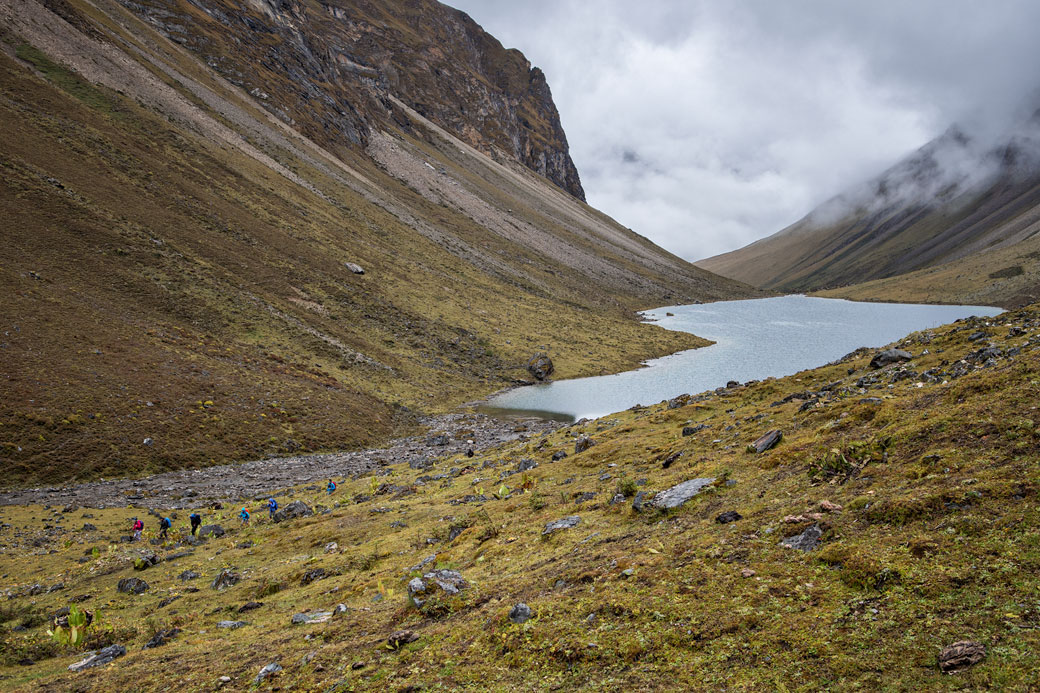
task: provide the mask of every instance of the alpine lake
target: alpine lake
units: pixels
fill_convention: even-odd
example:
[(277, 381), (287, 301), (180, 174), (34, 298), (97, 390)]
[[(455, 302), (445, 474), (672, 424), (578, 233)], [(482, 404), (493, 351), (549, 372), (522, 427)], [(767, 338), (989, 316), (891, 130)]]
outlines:
[(545, 418), (567, 422), (583, 418), (595, 418), (640, 405), (649, 405), (687, 393), (694, 394), (724, 386), (731, 381), (743, 382), (790, 375), (834, 361), (861, 347), (880, 347), (914, 333), (971, 316), (992, 317), (1004, 311), (1000, 308), (980, 306), (871, 303), (793, 295), (771, 298), (664, 307), (643, 312), (644, 318), (670, 330), (686, 331), (716, 342), (708, 347), (681, 352), (646, 362), (644, 368), (613, 375), (556, 381), (512, 389), (490, 398), (479, 410), (492, 416)]

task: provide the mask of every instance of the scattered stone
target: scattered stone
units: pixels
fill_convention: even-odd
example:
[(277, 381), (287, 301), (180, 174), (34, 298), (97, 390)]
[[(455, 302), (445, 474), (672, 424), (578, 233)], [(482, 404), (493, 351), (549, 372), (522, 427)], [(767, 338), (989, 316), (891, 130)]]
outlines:
[(521, 602), (514, 605), (514, 606), (509, 613), (508, 617), (510, 621), (517, 624), (521, 624), (531, 619), (532, 617), (532, 611), (526, 603)]
[(277, 662), (273, 662), (261, 668), (253, 683), (258, 684), (264, 680), (265, 678), (283, 670), (283, 669)]
[(844, 508), (842, 506), (832, 502), (828, 500), (823, 500), (820, 504), (821, 510), (825, 512), (841, 512)]
[(161, 646), (166, 644), (176, 636), (180, 632), (180, 628), (169, 628), (171, 629), (159, 630), (143, 647), (143, 649), (149, 649)]
[(568, 456), (566, 452), (562, 450), (553, 453), (552, 458), (551, 456), (552, 461), (558, 461), (563, 459)]
[(574, 454), (578, 454), (585, 451), (594, 445), (595, 443), (592, 439), (587, 436), (583, 435), (575, 442)]
[(682, 457), (683, 453), (684, 452), (680, 451), (672, 454), (667, 457), (662, 463), (662, 468), (667, 470), (671, 466)]
[(745, 568), (741, 570), (741, 576), (744, 578), (750, 578), (756, 575), (756, 573), (753, 569)]
[(658, 509), (670, 509), (680, 506), (698, 494), (706, 487), (714, 483), (715, 478), (695, 478), (676, 485), (656, 495), (649, 505)]
[(86, 658), (69, 666), (67, 670), (76, 672), (95, 667), (105, 665), (126, 654), (126, 648), (118, 643), (104, 648), (99, 651), (90, 652)]
[(554, 364), (546, 353), (540, 352), (530, 358), (525, 366), (527, 370), (537, 381), (544, 381), (550, 377), (554, 371)]
[(428, 597), (431, 589), (435, 586), (448, 595), (456, 595), (462, 590), (467, 588), (468, 584), (459, 572), (452, 570), (438, 569), (425, 574), (420, 578), (413, 578), (408, 584), (409, 595), (417, 607), (421, 608), (426, 600), (418, 597)]
[(632, 507), (633, 512), (642, 512), (646, 505), (645, 499), (646, 497), (646, 491), (638, 491), (633, 498)]
[(727, 511), (720, 514), (715, 518), (717, 523), (724, 524), (734, 522), (744, 518), (738, 512), (730, 510), (732, 511)]
[(939, 655), (939, 669), (946, 673), (954, 673), (980, 663), (986, 656), (986, 647), (980, 643), (972, 641), (959, 641), (944, 648)]
[(232, 630), (240, 628), (249, 624), (243, 621), (236, 621), (224, 620), (219, 622), (215, 625), (219, 628), (224, 629), (228, 629)]
[(333, 614), (339, 616), (337, 615), (342, 615), (348, 613), (349, 609), (345, 604), (339, 603), (334, 609)]
[(748, 451), (759, 454), (768, 450), (776, 446), (782, 439), (782, 433), (778, 430), (771, 430), (756, 440), (748, 446)]
[(217, 575), (211, 584), (212, 589), (220, 591), (237, 584), (241, 580), (241, 576), (228, 569), (224, 569)]
[(291, 623), (295, 625), (306, 624), (324, 623), (330, 620), (333, 616), (333, 612), (313, 612), (309, 613), (298, 613), (292, 616)]
[(200, 574), (192, 570), (185, 570), (178, 576), (181, 581), (186, 581), (196, 579), (202, 576)]
[(301, 579), (301, 585), (305, 586), (311, 583), (325, 578), (329, 576), (326, 570), (322, 568), (315, 568), (304, 573)]
[(324, 553), (329, 554), (333, 553), (337, 553), (339, 549), (338, 543), (334, 542), (330, 542), (325, 545), (324, 549)]
[(818, 548), (823, 531), (818, 524), (814, 524), (800, 534), (785, 539), (780, 542), (780, 545), (790, 548), (808, 552)]
[(149, 589), (148, 583), (138, 578), (125, 578), (120, 580), (117, 586), (117, 590), (122, 593), (133, 594), (141, 594)]
[(361, 266), (355, 263), (349, 262), (344, 262), (344, 266), (354, 274), (361, 275), (365, 275), (365, 270)]
[(898, 349), (889, 349), (877, 353), (872, 359), (869, 365), (873, 369), (878, 369), (893, 363), (908, 361), (913, 358), (912, 354), (904, 350)]
[(361, 669), (365, 667), (366, 663), (362, 661), (356, 661), (351, 664), (351, 669), (356, 671)]
[(181, 595), (173, 595), (168, 597), (163, 598), (157, 605), (158, 609), (164, 608), (172, 603), (177, 600), (181, 598)]
[(692, 435), (700, 431), (708, 428), (707, 424), (700, 424), (696, 426), (684, 426), (681, 433), (684, 437)]
[(238, 613), (243, 613), (257, 609), (262, 607), (263, 603), (256, 601), (250, 601), (238, 608)]
[(149, 553), (134, 560), (134, 570), (141, 571), (156, 565), (161, 561), (157, 554), (153, 553)]
[(198, 537), (203, 538), (209, 536), (216, 538), (222, 537), (226, 534), (225, 530), (219, 525), (203, 525), (198, 531)]
[(626, 579), (632, 577), (635, 572), (633, 568), (628, 568), (623, 570), (620, 575), (622, 579)]
[(613, 496), (609, 502), (609, 505), (612, 506), (618, 505), (624, 503), (626, 498), (623, 493), (618, 493)]
[(569, 516), (559, 520), (546, 524), (542, 534), (544, 535), (548, 535), (560, 530), (570, 529), (578, 525), (581, 520), (580, 516)]
[(82, 526), (82, 531), (97, 531), (97, 527), (94, 525), (90, 523), (84, 523), (83, 528)]
[(596, 494), (593, 492), (583, 492), (578, 494), (575, 498), (575, 504), (580, 504), (587, 501), (594, 499)]
[[(408, 630), (399, 630), (391, 634), (387, 639), (387, 643), (395, 650), (403, 646), (419, 639), (419, 636), (412, 631)], [(362, 662), (360, 666), (365, 666)]]

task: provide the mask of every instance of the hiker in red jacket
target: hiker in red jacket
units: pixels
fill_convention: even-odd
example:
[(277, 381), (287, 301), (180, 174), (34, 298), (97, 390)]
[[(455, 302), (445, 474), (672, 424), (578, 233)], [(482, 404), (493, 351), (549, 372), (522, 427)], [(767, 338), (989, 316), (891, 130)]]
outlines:
[(142, 533), (144, 525), (142, 521), (135, 516), (133, 519), (133, 541), (141, 541), (142, 537)]

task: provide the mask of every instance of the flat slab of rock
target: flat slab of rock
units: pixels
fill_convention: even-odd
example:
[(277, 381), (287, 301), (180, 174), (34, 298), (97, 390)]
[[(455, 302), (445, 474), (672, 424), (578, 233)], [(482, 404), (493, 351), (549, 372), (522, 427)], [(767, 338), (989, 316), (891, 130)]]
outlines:
[(874, 369), (878, 369), (891, 364), (901, 362), (912, 360), (912, 354), (904, 350), (898, 349), (889, 349), (877, 353), (872, 359), (869, 366)]
[(98, 651), (92, 652), (84, 659), (69, 666), (67, 670), (75, 672), (81, 671), (86, 669), (105, 665), (126, 654), (126, 648), (121, 645), (115, 644)]
[(676, 485), (656, 495), (650, 503), (652, 507), (660, 509), (670, 509), (680, 506), (697, 495), (706, 487), (715, 482), (715, 478), (695, 478)]
[(542, 534), (545, 535), (551, 534), (557, 531), (573, 528), (579, 524), (581, 520), (580, 516), (569, 516), (559, 520), (546, 524)]
[(333, 616), (333, 612), (311, 612), (309, 613), (298, 613), (292, 616), (291, 622), (296, 625), (322, 623), (328, 622)]
[(779, 430), (771, 430), (756, 440), (748, 446), (748, 450), (757, 454), (764, 452), (776, 446), (782, 439), (782, 432)]
[(786, 538), (779, 543), (783, 546), (807, 552), (814, 550), (819, 546), (823, 531), (816, 523), (798, 535)]

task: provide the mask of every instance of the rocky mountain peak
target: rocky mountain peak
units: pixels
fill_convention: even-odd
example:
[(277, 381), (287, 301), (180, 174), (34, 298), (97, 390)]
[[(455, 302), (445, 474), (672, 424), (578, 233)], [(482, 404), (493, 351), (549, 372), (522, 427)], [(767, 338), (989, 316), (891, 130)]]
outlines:
[(410, 129), (409, 119), (397, 111), (392, 96), (477, 149), (498, 158), (505, 157), (530, 168), (583, 201), (584, 194), (545, 75), (518, 50), (507, 49), (466, 14), (431, 0), (329, 0), (250, 0), (245, 4), (216, 0), (120, 0), (124, 6), (156, 26), (160, 32), (194, 52), (230, 82), (249, 92), (271, 113), (332, 151), (343, 146), (365, 146), (372, 130)]

